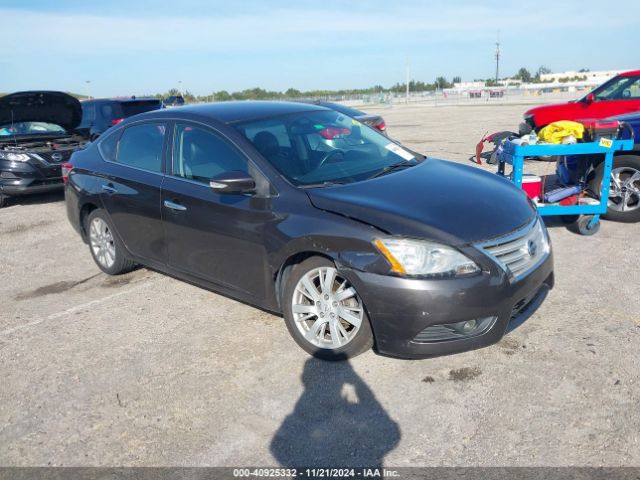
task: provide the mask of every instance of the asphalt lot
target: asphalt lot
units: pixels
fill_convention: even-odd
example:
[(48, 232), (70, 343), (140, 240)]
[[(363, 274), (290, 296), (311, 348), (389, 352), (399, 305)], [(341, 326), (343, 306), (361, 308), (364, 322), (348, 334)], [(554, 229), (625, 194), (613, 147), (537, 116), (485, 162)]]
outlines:
[[(596, 237), (580, 237), (555, 224), (550, 230), (555, 251), (556, 286), (539, 311), (526, 323), (493, 347), (453, 356), (417, 361), (398, 360), (367, 353), (347, 363), (333, 364), (311, 359), (290, 339), (282, 319), (145, 268), (117, 278), (99, 273), (86, 248), (67, 222), (61, 194), (20, 200), (0, 212), (0, 465), (129, 466), (361, 465), (412, 466), (482, 466), (640, 465), (640, 272), (640, 225), (605, 222)], [(420, 152), (465, 163), (484, 132), (517, 127), (525, 106), (441, 107), (398, 106), (378, 109), (385, 117), (391, 135)]]

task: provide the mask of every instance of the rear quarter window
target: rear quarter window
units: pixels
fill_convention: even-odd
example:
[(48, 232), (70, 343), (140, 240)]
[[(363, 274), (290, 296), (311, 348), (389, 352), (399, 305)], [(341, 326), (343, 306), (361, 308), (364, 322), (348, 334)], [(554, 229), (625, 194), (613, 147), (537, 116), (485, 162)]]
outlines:
[(108, 161), (115, 161), (116, 154), (118, 141), (120, 134), (119, 130), (109, 135), (103, 136), (99, 141), (98, 145), (98, 149), (103, 158)]

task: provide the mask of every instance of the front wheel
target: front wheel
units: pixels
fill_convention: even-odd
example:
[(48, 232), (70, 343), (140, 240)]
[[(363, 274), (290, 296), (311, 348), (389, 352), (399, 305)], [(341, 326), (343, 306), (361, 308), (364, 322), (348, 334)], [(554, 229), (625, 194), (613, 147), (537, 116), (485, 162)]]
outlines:
[(0, 208), (2, 208), (8, 204), (9, 197), (8, 195), (0, 194)]
[(311, 257), (294, 267), (286, 281), (283, 297), (284, 318), (290, 333), (298, 345), (314, 356), (327, 360), (342, 360), (359, 355), (373, 346), (373, 336), (363, 302), (353, 285), (338, 272), (333, 262), (321, 257)]
[(100, 209), (92, 211), (86, 221), (86, 230), (88, 233), (89, 246), (91, 254), (95, 262), (102, 271), (110, 275), (117, 275), (129, 272), (134, 268), (136, 264), (127, 258), (124, 247), (115, 234), (105, 212)]
[[(610, 182), (610, 189), (607, 214), (602, 216), (609, 220), (631, 223), (640, 221), (640, 156), (630, 155), (621, 155), (614, 158)], [(599, 194), (603, 175), (604, 166), (602, 163), (596, 167), (596, 173), (589, 185), (590, 190)]]

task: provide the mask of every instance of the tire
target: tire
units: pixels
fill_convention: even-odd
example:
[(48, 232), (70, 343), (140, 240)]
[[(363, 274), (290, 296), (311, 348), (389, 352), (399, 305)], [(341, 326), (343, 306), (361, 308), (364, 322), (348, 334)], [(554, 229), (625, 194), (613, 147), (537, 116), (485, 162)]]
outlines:
[(586, 236), (590, 236), (596, 234), (599, 230), (601, 224), (599, 220), (594, 225), (590, 226), (589, 225), (593, 217), (592, 215), (584, 215), (579, 217), (577, 221), (569, 227), (576, 233)]
[(8, 205), (8, 201), (10, 197), (8, 195), (0, 194), (0, 208), (2, 208)]
[[(289, 332), (298, 345), (308, 353), (318, 358), (334, 361), (352, 358), (372, 348), (373, 344), (373, 335), (364, 304), (353, 286), (338, 272), (334, 263), (323, 257), (311, 257), (294, 266), (286, 280), (282, 299), (284, 318)], [(330, 282), (329, 289), (324, 286), (325, 281)]]
[[(609, 206), (607, 212), (603, 217), (609, 220), (628, 223), (640, 222), (640, 156), (630, 155), (621, 155), (614, 157), (612, 173), (611, 190), (609, 196)], [(595, 193), (599, 194), (602, 180), (604, 165), (603, 162), (596, 167), (595, 174), (589, 185), (589, 189)]]
[(87, 217), (85, 225), (88, 239), (89, 249), (94, 260), (98, 267), (105, 273), (112, 275), (118, 275), (126, 273), (134, 269), (136, 264), (126, 256), (126, 251), (119, 239), (115, 234), (111, 224), (104, 210), (100, 209), (96, 209)]

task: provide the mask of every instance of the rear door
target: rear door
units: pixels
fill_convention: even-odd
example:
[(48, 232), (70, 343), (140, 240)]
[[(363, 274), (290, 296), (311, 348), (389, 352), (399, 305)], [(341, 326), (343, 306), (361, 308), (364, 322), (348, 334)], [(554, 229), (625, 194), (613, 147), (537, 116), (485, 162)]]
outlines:
[(267, 255), (265, 247), (264, 230), (265, 223), (274, 219), (267, 199), (247, 194), (220, 194), (210, 189), (209, 182), (212, 177), (223, 172), (237, 170), (248, 172), (254, 176), (261, 175), (238, 149), (218, 133), (202, 125), (185, 122), (174, 124), (171, 170), (163, 182), (162, 197), (162, 214), (165, 230), (168, 263), (174, 268), (189, 274), (251, 295), (257, 298), (264, 298), (267, 267)]
[(122, 131), (107, 137), (100, 145), (101, 152), (106, 161), (100, 179), (101, 199), (117, 232), (129, 251), (135, 256), (164, 263), (164, 234), (161, 220), (160, 201), (160, 191), (163, 179), (163, 155), (166, 147), (167, 123), (150, 121), (130, 125)]

